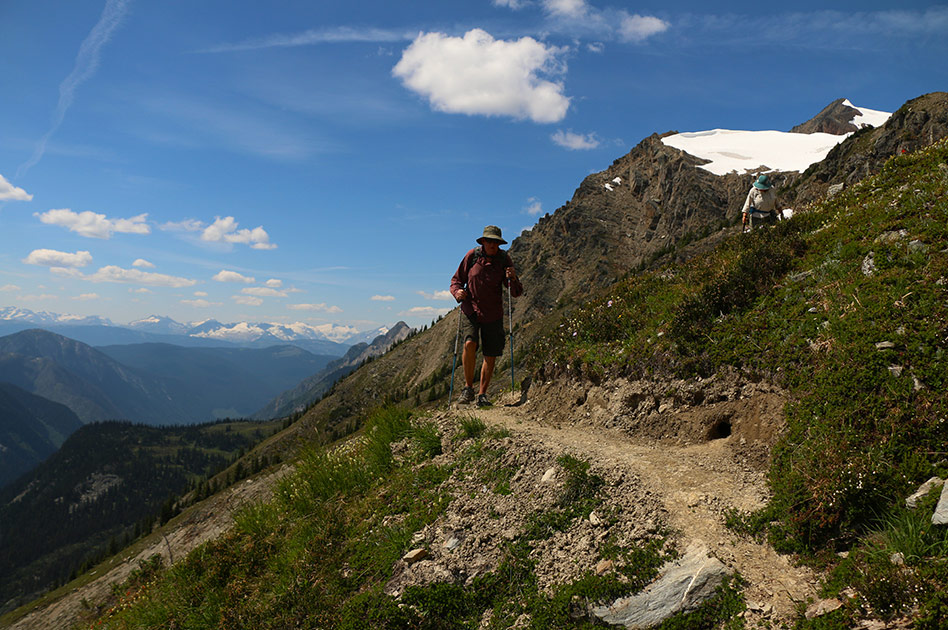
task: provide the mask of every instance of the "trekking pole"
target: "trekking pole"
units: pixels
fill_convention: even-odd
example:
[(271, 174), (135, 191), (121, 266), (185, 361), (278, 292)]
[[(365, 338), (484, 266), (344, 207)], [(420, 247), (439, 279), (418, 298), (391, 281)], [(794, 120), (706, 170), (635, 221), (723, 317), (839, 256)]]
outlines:
[(453, 396), (453, 388), (455, 377), (455, 372), (461, 325), (461, 308), (459, 304), (458, 309), (458, 314), (457, 331), (454, 352), (454, 358), (452, 368), (452, 373), (451, 382), (449, 390), (449, 397), (448, 406), (450, 407)]
[(509, 281), (508, 282), (507, 288), (508, 296), (508, 314), (510, 337), (510, 360), (511, 382), (512, 391), (514, 391), (515, 386), (514, 373), (513, 342), (512, 319), (512, 306), (511, 291)]

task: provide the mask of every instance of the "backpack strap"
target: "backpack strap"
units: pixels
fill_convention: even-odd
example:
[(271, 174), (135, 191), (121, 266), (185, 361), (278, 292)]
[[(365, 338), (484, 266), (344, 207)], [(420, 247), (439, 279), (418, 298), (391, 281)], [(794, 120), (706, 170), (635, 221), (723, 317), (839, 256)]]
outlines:
[[(473, 249), (468, 256), (467, 265), (468, 271), (479, 261), (488, 257), (483, 251), (483, 247), (479, 246)], [(504, 267), (512, 266), (512, 262), (507, 251), (503, 250), (499, 250), (497, 255), (493, 257), (496, 260), (503, 260)]]

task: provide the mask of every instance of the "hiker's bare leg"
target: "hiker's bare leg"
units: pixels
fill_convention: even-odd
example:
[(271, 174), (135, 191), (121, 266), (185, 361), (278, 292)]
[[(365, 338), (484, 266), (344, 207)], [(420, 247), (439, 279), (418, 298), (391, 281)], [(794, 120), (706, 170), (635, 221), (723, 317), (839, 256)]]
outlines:
[(485, 356), (482, 364), (479, 394), (486, 394), (495, 367), (496, 357), (491, 357)]
[(473, 387), (477, 346), (477, 343), (472, 340), (468, 339), (464, 343), (462, 355), (462, 363), (465, 381), (467, 387)]

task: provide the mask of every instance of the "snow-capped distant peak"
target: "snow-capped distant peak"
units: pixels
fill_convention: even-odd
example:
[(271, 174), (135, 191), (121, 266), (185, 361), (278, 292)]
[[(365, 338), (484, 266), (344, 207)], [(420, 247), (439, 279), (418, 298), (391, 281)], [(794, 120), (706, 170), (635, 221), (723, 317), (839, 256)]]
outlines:
[(15, 307), (1, 307), (0, 312), (0, 320), (13, 320), (42, 325), (62, 324), (81, 325), (93, 325), (110, 326), (114, 325), (109, 319), (98, 316), (85, 316), (69, 314), (59, 314), (46, 311), (35, 312), (28, 309)]

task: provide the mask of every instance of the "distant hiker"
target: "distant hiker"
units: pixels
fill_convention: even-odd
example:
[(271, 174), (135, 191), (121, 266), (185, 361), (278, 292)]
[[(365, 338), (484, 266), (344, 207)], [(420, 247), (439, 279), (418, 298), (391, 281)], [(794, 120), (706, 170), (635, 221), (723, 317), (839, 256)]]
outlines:
[(754, 182), (748, 194), (742, 210), (742, 225), (745, 230), (752, 227), (755, 219), (762, 220), (768, 223), (773, 223), (777, 217), (776, 196), (769, 178), (766, 174), (761, 174)]
[(495, 366), (496, 358), (504, 353), (505, 335), (503, 320), (503, 288), (509, 286), (511, 297), (519, 297), (523, 292), (523, 288), (507, 252), (500, 249), (500, 245), (508, 243), (502, 238), (501, 228), (491, 225), (484, 227), (483, 235), (475, 241), (481, 245), (467, 252), (451, 280), (450, 292), (461, 305), (460, 329), (463, 342), (462, 363), (466, 387), (462, 391), (458, 402), (468, 404), (476, 401), (473, 387), (475, 368), (476, 350), (481, 347), (483, 356), (477, 404), (483, 406), (490, 404), (486, 394)]

